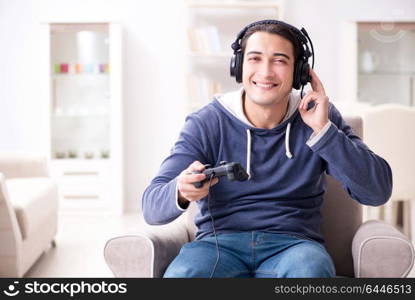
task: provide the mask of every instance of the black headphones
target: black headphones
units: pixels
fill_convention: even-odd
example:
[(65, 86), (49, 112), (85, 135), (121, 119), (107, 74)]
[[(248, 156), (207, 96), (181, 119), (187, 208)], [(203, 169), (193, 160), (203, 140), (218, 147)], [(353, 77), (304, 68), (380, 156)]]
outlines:
[[(309, 57), (313, 56), (312, 69), (314, 66), (314, 51), (312, 42), (304, 28), (300, 30), (293, 26), (284, 22), (275, 20), (261, 20), (248, 25), (238, 33), (236, 40), (232, 43), (231, 48), (235, 51), (231, 59), (230, 68), (230, 75), (235, 78), (238, 83), (242, 83), (243, 55), (241, 45), (241, 41), (248, 29), (255, 26), (265, 24), (274, 24), (283, 26), (292, 32), (302, 46), (301, 51), (295, 62), (293, 80), (293, 88), (298, 90), (312, 80), (309, 74), (310, 66), (308, 62)], [(310, 43), (312, 51), (310, 52), (308, 45), (308, 40)]]

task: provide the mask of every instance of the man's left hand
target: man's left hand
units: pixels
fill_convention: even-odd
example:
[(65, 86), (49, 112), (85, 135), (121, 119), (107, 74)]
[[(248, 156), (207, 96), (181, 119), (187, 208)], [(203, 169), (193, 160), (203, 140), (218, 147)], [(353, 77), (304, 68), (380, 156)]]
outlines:
[[(300, 102), (298, 109), (303, 120), (309, 127), (313, 129), (314, 133), (319, 133), (324, 127), (328, 122), (328, 113), (329, 99), (326, 95), (323, 85), (318, 77), (314, 71), (315, 70), (310, 69), (310, 74), (312, 78), (311, 82), (312, 90), (306, 94)], [(314, 106), (307, 111), (308, 104), (314, 100)]]

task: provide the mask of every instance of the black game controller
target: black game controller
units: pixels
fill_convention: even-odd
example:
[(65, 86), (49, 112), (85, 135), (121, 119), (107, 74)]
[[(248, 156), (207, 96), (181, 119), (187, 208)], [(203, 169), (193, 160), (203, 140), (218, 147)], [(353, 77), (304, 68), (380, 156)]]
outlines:
[(202, 172), (194, 171), (191, 173), (197, 174), (204, 173), (207, 178), (200, 182), (194, 182), (193, 185), (197, 188), (201, 188), (205, 182), (209, 180), (210, 176), (217, 177), (227, 176), (230, 181), (243, 181), (248, 180), (249, 176), (241, 164), (233, 162), (228, 163), (225, 161), (221, 161), (219, 166), (215, 168), (209, 168), (212, 166), (208, 164), (204, 166), (207, 168)]

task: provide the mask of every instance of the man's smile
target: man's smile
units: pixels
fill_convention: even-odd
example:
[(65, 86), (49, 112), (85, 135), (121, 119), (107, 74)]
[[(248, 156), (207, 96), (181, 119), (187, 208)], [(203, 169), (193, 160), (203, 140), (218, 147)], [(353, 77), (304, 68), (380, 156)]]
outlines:
[(273, 82), (262, 81), (252, 81), (255, 86), (261, 89), (266, 90), (271, 90), (273, 88), (278, 86), (279, 85)]

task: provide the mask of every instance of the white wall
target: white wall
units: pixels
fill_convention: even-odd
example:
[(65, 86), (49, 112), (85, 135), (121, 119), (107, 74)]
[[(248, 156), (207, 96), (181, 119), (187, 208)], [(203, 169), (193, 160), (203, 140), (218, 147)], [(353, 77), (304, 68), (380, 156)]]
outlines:
[[(186, 33), (184, 29), (185, 10), (183, 1), (156, 0), (150, 1), (122, 0), (0, 0), (0, 149), (40, 150), (39, 135), (42, 113), (38, 79), (39, 59), (37, 51), (41, 46), (37, 38), (37, 30), (39, 22), (121, 22), (124, 34), (124, 60), (123, 64), (124, 90), (125, 191), (127, 206), (130, 210), (138, 210), (139, 200), (145, 187), (158, 170), (159, 165), (172, 146), (184, 122), (185, 100), (184, 75), (185, 43)], [(345, 49), (343, 43), (342, 26), (349, 21), (415, 20), (415, 0), (355, 0), (341, 1), (319, 0), (286, 0), (285, 20), (296, 26), (306, 28), (314, 42), (316, 54), (316, 68), (332, 101), (344, 100), (342, 89), (344, 84), (343, 71), (340, 67)]]
[(406, 21), (415, 22), (415, 1), (411, 0), (347, 0), (342, 1), (324, 0), (288, 0), (286, 2), (284, 15), (286, 20), (290, 23), (299, 28), (304, 27), (307, 31), (312, 39), (314, 45), (316, 56), (315, 68), (326, 89), (326, 91), (332, 101), (354, 101), (346, 90), (353, 87), (344, 86), (346, 81), (348, 86), (350, 84), (347, 72), (348, 65), (355, 63), (348, 52), (353, 51), (348, 40), (347, 24), (358, 21), (391, 22)]

